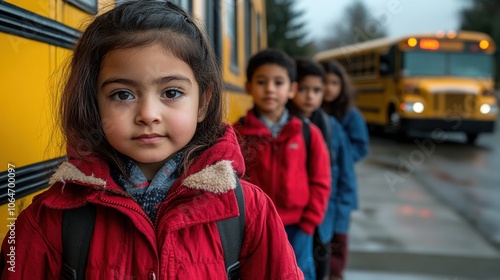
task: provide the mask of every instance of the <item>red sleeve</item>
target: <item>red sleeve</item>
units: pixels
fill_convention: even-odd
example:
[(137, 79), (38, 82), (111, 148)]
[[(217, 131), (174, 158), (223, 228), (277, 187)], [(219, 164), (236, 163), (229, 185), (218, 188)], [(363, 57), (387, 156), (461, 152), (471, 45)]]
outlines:
[(245, 230), (240, 259), (241, 264), (240, 275), (240, 279), (289, 279), (293, 280), (300, 279), (305, 279), (297, 264), (293, 250), (289, 242), (282, 222), (272, 202), (266, 194), (258, 188), (242, 180), (244, 190), (246, 213)]
[(309, 202), (305, 209), (301, 220), (299, 224), (300, 228), (305, 232), (309, 234), (313, 234), (315, 229), (322, 221), (327, 208), (329, 198), (331, 190), (331, 171), (329, 154), (328, 149), (320, 130), (314, 124), (309, 124), (311, 133), (310, 146), (308, 149), (308, 156), (309, 160), (308, 167), (308, 178), (310, 190), (310, 195)]
[(19, 216), (15, 222), (15, 227), (7, 233), (3, 241), (1, 255), (3, 271), (0, 271), (1, 279), (60, 279), (61, 257), (61, 253), (48, 244), (45, 232), (35, 221), (29, 210), (33, 210), (28, 206)]

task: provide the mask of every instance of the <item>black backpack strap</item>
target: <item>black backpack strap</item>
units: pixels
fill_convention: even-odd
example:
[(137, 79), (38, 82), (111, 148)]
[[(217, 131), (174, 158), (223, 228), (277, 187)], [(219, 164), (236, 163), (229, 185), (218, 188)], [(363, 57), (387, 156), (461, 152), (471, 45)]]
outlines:
[(330, 121), (327, 114), (323, 112), (321, 112), (320, 116), (322, 117), (323, 121), (325, 124), (325, 137), (326, 142), (330, 155), (330, 161), (332, 167), (336, 161), (336, 157), (334, 148), (332, 144), (332, 140), (334, 136), (333, 133)]
[(311, 137), (310, 124), (308, 119), (302, 119), (302, 132), (306, 146), (306, 150), (307, 158), (306, 164), (307, 168), (309, 168), (310, 158), (310, 139)]
[(93, 234), (96, 214), (96, 204), (87, 204), (78, 208), (63, 211), (62, 230), (63, 254), (63, 265), (61, 275), (61, 279), (81, 280), (85, 279), (85, 271), (87, 266), (87, 262), (91, 239)]
[(240, 264), (239, 259), (243, 239), (245, 222), (245, 211), (243, 190), (239, 179), (236, 175), (236, 187), (234, 190), (238, 205), (240, 216), (217, 222), (220, 237), (223, 248), (226, 271), (229, 280), (239, 279)]
[(309, 151), (310, 144), (310, 140), (311, 136), (309, 120), (304, 120), (303, 123), (302, 127), (302, 131), (306, 145), (306, 146)]
[[(88, 204), (82, 207), (64, 211), (62, 225), (63, 255), (63, 265), (61, 279), (69, 279), (76, 280), (85, 279), (85, 273), (92, 234), (94, 229), (96, 209), (95, 204)], [(238, 279), (240, 267), (239, 258), (244, 235), (245, 215), (244, 196), (239, 178), (236, 178), (236, 184), (235, 193), (237, 200), (240, 216), (217, 222), (219, 232), (224, 252), (224, 257), (227, 275), (229, 280)]]

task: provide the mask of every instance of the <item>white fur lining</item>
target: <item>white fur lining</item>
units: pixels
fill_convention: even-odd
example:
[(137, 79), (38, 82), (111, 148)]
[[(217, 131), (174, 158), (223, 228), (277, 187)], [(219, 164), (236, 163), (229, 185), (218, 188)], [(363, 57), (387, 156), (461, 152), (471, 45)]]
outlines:
[(93, 174), (89, 176), (82, 172), (72, 164), (68, 162), (63, 162), (59, 167), (57, 171), (53, 174), (49, 182), (50, 186), (57, 182), (61, 182), (65, 183), (67, 181), (74, 181), (92, 185), (102, 186), (106, 186), (106, 181), (100, 178), (96, 178)]
[(224, 193), (236, 188), (236, 178), (232, 166), (231, 161), (224, 160), (205, 168), (199, 172), (191, 175), (184, 179), (183, 184), (190, 188), (195, 189), (202, 190), (214, 193)]
[[(189, 188), (193, 189), (202, 190), (214, 193), (224, 193), (236, 187), (236, 178), (232, 166), (231, 161), (224, 160), (205, 168), (197, 173), (191, 175), (183, 180), (183, 184)], [(93, 175), (87, 176), (72, 164), (68, 162), (63, 162), (52, 176), (49, 182), (50, 186), (58, 182), (74, 181), (92, 185), (106, 187), (106, 181)]]

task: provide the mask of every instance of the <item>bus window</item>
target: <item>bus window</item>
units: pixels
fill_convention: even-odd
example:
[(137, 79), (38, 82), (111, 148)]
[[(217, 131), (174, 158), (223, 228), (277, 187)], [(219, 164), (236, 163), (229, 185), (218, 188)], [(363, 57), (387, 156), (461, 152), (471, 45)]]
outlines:
[(449, 67), (451, 76), (474, 77), (493, 78), (493, 68), (492, 59), (490, 55), (482, 53), (450, 53), (450, 65)]
[[(192, 9), (193, 7), (192, 2), (194, 1), (190, 0), (169, 0), (172, 2), (182, 7), (187, 11), (190, 13), (192, 13)], [(131, 0), (116, 0), (116, 5), (119, 5)]]
[(404, 56), (404, 67), (403, 74), (406, 76), (445, 76), (480, 77), (491, 78), (493, 70), (492, 60), (490, 55), (482, 53), (458, 53), (436, 52), (407, 52)]
[(246, 60), (249, 60), (252, 54), (252, 37), (253, 39), (252, 32), (252, 28), (253, 12), (252, 5), (250, 0), (246, 0), (245, 3), (245, 48)]
[(220, 0), (210, 0), (205, 2), (205, 25), (207, 34), (214, 46), (214, 50), (219, 62), (222, 61), (221, 56), (221, 33), (220, 28), (221, 24), (220, 13)]
[(257, 50), (261, 50), (262, 46), (261, 40), (262, 34), (262, 19), (260, 14), (258, 15), (257, 16), (257, 46)]
[(446, 75), (446, 54), (438, 52), (420, 52), (417, 51), (413, 52), (408, 52), (404, 53), (403, 62), (403, 70), (402, 72), (403, 76), (439, 76)]
[(390, 74), (390, 64), (391, 64), (389, 55), (387, 54), (382, 54), (380, 57), (380, 75), (382, 75), (382, 76)]
[(238, 50), (237, 25), (238, 20), (237, 11), (237, 0), (226, 0), (226, 10), (227, 20), (226, 24), (227, 30), (227, 34), (230, 41), (229, 49), (230, 57), (230, 64), (232, 72), (238, 73), (239, 66), (238, 61)]
[(97, 4), (97, 0), (67, 0), (65, 1), (81, 9), (86, 12), (90, 13), (91, 14), (97, 14), (97, 8), (98, 10)]
[(380, 74), (381, 76), (388, 75), (392, 75), (395, 73), (396, 69), (396, 61), (395, 63), (396, 57), (396, 47), (394, 46), (389, 49), (389, 52), (385, 53), (380, 56)]
[(171, 2), (173, 2), (184, 8), (184, 9), (190, 13), (192, 13), (192, 0), (174, 0)]

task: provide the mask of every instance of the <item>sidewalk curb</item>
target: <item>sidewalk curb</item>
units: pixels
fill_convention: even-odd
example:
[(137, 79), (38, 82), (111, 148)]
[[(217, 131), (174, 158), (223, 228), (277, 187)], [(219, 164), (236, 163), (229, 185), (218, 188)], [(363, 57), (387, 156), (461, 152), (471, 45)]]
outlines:
[[(349, 254), (348, 270), (390, 271), (397, 273), (414, 273), (434, 275), (441, 275), (444, 277), (454, 279), (466, 277), (473, 279), (498, 279), (500, 272), (500, 258), (475, 256), (455, 256), (431, 254), (402, 253), (396, 252), (388, 252), (382, 253), (378, 252), (356, 251), (350, 251)], [(419, 264), (417, 272), (415, 264)], [(453, 266), (453, 271), (448, 270)]]

